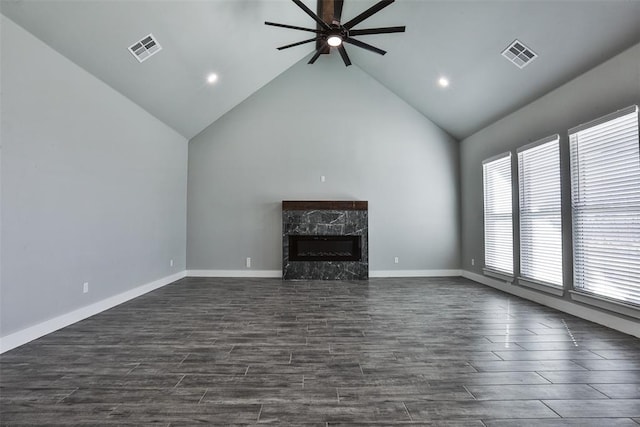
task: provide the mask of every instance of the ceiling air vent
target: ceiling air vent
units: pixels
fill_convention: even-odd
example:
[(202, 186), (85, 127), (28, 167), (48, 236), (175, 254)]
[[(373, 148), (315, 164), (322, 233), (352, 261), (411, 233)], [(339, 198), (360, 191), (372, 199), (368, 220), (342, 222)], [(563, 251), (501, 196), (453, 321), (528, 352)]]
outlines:
[(538, 55), (529, 48), (519, 41), (516, 40), (506, 48), (502, 53), (502, 55), (519, 68), (522, 69), (523, 68), (535, 59)]
[(139, 62), (142, 62), (161, 50), (162, 48), (158, 43), (152, 34), (149, 35), (143, 38), (143, 39), (129, 47), (129, 51), (134, 55)]

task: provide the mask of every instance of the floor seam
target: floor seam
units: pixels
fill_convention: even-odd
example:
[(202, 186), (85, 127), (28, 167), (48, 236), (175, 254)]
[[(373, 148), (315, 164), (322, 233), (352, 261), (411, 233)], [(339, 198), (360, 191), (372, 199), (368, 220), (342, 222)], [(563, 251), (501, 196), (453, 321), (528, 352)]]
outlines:
[(203, 400), (209, 389), (207, 388), (201, 397), (198, 402), (198, 404), (202, 404), (201, 403)]
[(183, 359), (179, 362), (178, 367), (182, 366), (183, 362), (190, 356), (190, 353), (187, 353)]
[(548, 405), (545, 401), (541, 400), (538, 401), (540, 402), (544, 405), (554, 413), (560, 418), (562, 419), (565, 417), (563, 417), (556, 411)]
[(78, 390), (79, 390), (79, 387), (76, 387), (76, 388), (56, 401), (56, 403), (60, 403), (65, 399), (70, 396)]
[(260, 420), (261, 414), (263, 409), (263, 405), (261, 403), (260, 407), (256, 421), (258, 423)]
[(178, 386), (186, 376), (186, 374), (184, 374), (176, 384), (175, 384), (173, 388), (174, 388), (174, 389), (178, 387)]
[(403, 400), (403, 406), (409, 418), (410, 422), (413, 422), (413, 419), (410, 413), (410, 412), (407, 407), (405, 402)]

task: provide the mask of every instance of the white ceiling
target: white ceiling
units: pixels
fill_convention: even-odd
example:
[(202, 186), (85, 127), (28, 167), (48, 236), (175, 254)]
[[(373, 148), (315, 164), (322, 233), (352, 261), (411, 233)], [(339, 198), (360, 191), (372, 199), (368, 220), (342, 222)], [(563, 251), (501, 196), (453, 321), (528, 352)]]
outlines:
[[(640, 0), (431, 0), (399, 0), (355, 28), (407, 25), (406, 33), (363, 36), (358, 38), (388, 51), (387, 55), (380, 56), (347, 44), (351, 61), (459, 140), (465, 137), (640, 41)], [(289, 0), (82, 0), (2, 0), (1, 12), (64, 55), (126, 96), (186, 137), (191, 138), (299, 60), (306, 60), (314, 48), (312, 43), (281, 51), (275, 47), (310, 38), (312, 33), (265, 26), (264, 20), (314, 28), (315, 23)], [(517, 37), (540, 56), (521, 71), (501, 56), (501, 51)], [(152, 32), (164, 49), (140, 64), (127, 50), (128, 46)], [(342, 20), (348, 20), (374, 4), (377, 0), (345, 0)], [(444, 91), (436, 83), (441, 74), (450, 78), (451, 86)], [(205, 80), (210, 71), (221, 76), (215, 85), (208, 85)], [(315, 0), (303, 0), (312, 10), (316, 9)]]

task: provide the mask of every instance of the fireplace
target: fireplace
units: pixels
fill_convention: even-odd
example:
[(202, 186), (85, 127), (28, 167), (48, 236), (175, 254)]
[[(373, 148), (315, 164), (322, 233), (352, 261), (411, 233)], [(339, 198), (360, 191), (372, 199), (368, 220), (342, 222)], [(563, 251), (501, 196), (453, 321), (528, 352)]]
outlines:
[(283, 280), (368, 280), (368, 203), (364, 201), (283, 201), (282, 206), (283, 228), (282, 242), (283, 250)]
[(327, 235), (289, 235), (289, 261), (361, 261), (361, 236)]

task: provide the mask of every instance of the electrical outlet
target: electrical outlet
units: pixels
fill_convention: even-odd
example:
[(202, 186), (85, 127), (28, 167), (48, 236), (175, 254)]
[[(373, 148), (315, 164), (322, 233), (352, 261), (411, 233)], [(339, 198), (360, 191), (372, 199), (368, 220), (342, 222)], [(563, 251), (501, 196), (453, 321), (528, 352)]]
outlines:
[(249, 268), (251, 267), (251, 259), (252, 258), (248, 257), (246, 259), (246, 267)]
[(173, 267), (174, 265), (174, 261), (175, 260), (171, 259), (169, 265), (170, 263), (170, 267)]
[(395, 257), (394, 259), (394, 263), (397, 264), (399, 263), (399, 257)]
[(320, 178), (321, 183), (322, 182), (325, 182), (325, 177), (323, 174)]
[(474, 266), (475, 264), (475, 260), (473, 257), (471, 260), (471, 265)]
[(89, 289), (89, 284), (88, 282), (84, 282), (83, 285), (83, 293), (88, 293)]

